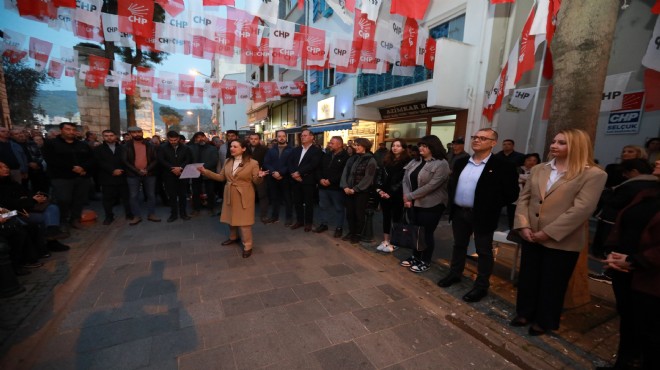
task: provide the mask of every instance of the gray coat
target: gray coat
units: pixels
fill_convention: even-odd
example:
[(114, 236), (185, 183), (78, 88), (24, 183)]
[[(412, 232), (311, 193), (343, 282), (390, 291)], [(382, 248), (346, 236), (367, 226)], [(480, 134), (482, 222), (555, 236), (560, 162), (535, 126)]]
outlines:
[(409, 162), (404, 168), (405, 172), (403, 182), (403, 192), (405, 199), (414, 201), (413, 206), (424, 208), (429, 208), (441, 204), (448, 205), (448, 197), (447, 186), (450, 173), (448, 162), (445, 160), (440, 160), (433, 158), (424, 165), (417, 178), (418, 187), (415, 191), (411, 191), (412, 186), (410, 180), (410, 175), (420, 164), (422, 159)]

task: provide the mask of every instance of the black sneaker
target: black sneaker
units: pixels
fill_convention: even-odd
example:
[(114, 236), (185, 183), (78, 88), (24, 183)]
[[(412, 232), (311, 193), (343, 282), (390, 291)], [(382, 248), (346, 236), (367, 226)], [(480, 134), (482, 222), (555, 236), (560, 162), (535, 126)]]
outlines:
[(589, 279), (599, 282), (611, 285), (612, 283), (612, 278), (609, 276), (605, 274), (597, 274), (589, 273), (588, 276)]
[(316, 233), (321, 233), (328, 230), (328, 226), (324, 224), (321, 224), (313, 230)]
[(405, 267), (410, 267), (414, 265), (417, 261), (417, 259), (413, 256), (411, 255), (410, 257), (400, 262), (400, 266)]
[(336, 228), (334, 234), (334, 238), (341, 238), (343, 234), (343, 232), (342, 228)]

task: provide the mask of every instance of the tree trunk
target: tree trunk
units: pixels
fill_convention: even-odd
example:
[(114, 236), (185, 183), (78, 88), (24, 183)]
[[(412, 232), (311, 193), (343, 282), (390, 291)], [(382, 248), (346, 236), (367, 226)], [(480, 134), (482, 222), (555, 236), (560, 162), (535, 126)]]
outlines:
[(136, 108), (135, 99), (134, 95), (126, 95), (126, 99), (125, 104), (126, 104), (127, 122), (127, 127), (132, 127), (137, 125), (136, 122), (135, 110)]
[[(114, 131), (119, 135), (121, 135), (120, 111), (119, 102), (119, 89), (115, 87), (108, 87), (108, 97), (110, 120), (110, 129)], [(105, 57), (111, 61), (110, 67), (113, 68), (113, 64), (115, 53), (115, 47), (113, 42), (104, 42), (105, 50)]]
[[(556, 33), (551, 44), (554, 66), (552, 102), (546, 136), (546, 152), (552, 139), (559, 130), (570, 128), (577, 128), (586, 131), (594, 141), (596, 132), (600, 106), (620, 4), (620, 0), (563, 0), (558, 16)], [(586, 253), (585, 249), (576, 266), (564, 301), (565, 307), (575, 307), (590, 302), (587, 275), (588, 271)]]
[(585, 130), (594, 140), (601, 101), (620, 4), (620, 0), (563, 0), (558, 16), (556, 32), (551, 44), (554, 66), (552, 102), (546, 137), (546, 150), (557, 131), (568, 128), (577, 128)]

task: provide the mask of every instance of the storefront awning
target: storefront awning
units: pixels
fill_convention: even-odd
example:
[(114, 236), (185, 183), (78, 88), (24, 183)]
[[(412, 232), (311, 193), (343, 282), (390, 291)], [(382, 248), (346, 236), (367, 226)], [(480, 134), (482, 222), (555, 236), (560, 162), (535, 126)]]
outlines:
[(344, 130), (351, 129), (354, 122), (352, 120), (347, 122), (332, 123), (326, 124), (321, 124), (310, 126), (308, 125), (289, 128), (284, 130), (288, 134), (297, 133), (302, 131), (304, 129), (310, 129), (314, 134), (329, 131), (340, 130)]

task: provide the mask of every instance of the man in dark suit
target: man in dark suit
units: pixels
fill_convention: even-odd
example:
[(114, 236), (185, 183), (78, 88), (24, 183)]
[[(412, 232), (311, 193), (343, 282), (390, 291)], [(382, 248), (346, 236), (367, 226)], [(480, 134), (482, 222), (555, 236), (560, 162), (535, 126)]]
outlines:
[(125, 211), (125, 215), (128, 220), (133, 218), (129, 203), (129, 194), (125, 170), (123, 164), (122, 157), (122, 153), (124, 149), (118, 142), (118, 136), (114, 131), (110, 130), (102, 130), (103, 143), (93, 148), (94, 155), (97, 165), (97, 174), (98, 182), (101, 188), (102, 196), (102, 202), (105, 214), (104, 225), (110, 225), (114, 220), (113, 206), (119, 201), (123, 204)]
[(279, 221), (279, 213), (280, 207), (283, 203), (285, 207), (285, 220), (284, 227), (290, 227), (293, 223), (293, 215), (290, 184), (292, 180), (289, 175), (289, 170), (288, 166), (290, 153), (294, 150), (287, 144), (287, 135), (285, 131), (280, 130), (276, 132), (277, 144), (268, 151), (264, 159), (264, 167), (269, 173), (266, 179), (268, 184), (267, 186), (269, 193), (269, 199), (272, 206), (272, 216), (265, 222), (270, 223), (275, 223)]
[(162, 167), (163, 179), (170, 203), (171, 212), (167, 222), (174, 222), (180, 215), (183, 220), (191, 220), (187, 213), (187, 191), (189, 182), (188, 179), (181, 180), (179, 178), (185, 166), (193, 162), (192, 153), (188, 147), (180, 143), (180, 138), (178, 133), (170, 130), (167, 134), (167, 142), (161, 146), (158, 152), (158, 161)]
[(461, 280), (466, 261), (466, 253), (470, 238), (473, 233), (478, 257), (478, 273), (473, 289), (463, 296), (465, 302), (477, 302), (487, 295), (489, 284), (489, 278), (493, 270), (494, 260), (492, 246), (493, 234), (497, 227), (502, 207), (516, 200), (519, 190), (517, 181), (518, 175), (514, 165), (493, 155), (491, 150), (497, 145), (498, 133), (490, 128), (485, 128), (476, 132), (471, 138), (471, 145), (474, 155), (457, 161), (449, 185), (450, 218), (452, 225), (454, 243), (449, 274), (438, 282), (439, 287), (448, 287)]
[[(248, 149), (253, 159), (257, 161), (260, 169), (264, 169), (264, 161), (268, 150), (266, 146), (262, 145), (261, 140), (261, 135), (258, 133), (251, 133), (249, 136), (249, 145)], [(258, 198), (260, 210), (260, 218), (263, 223), (269, 223), (268, 215), (269, 203), (269, 198), (267, 188), (267, 181), (262, 181), (261, 183), (253, 185)]]
[(296, 212), (296, 222), (291, 227), (292, 231), (303, 226), (306, 233), (312, 230), (313, 219), (314, 199), (316, 184), (316, 174), (317, 168), (321, 162), (322, 152), (313, 142), (314, 138), (313, 134), (310, 130), (306, 129), (301, 132), (300, 137), (301, 145), (293, 150), (289, 158), (289, 168), (292, 180), (292, 186), (293, 201)]

